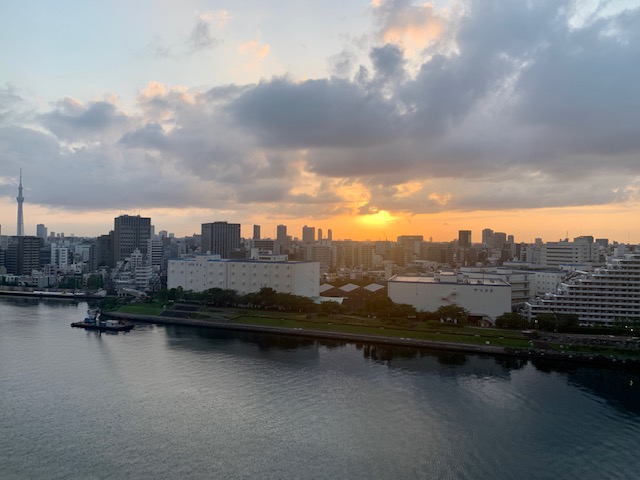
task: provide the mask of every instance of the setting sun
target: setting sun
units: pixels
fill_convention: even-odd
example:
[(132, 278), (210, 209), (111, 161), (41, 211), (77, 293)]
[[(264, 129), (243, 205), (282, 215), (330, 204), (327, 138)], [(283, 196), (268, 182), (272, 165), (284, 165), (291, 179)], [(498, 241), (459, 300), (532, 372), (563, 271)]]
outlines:
[(387, 211), (381, 210), (373, 214), (363, 215), (358, 217), (358, 223), (359, 223), (366, 227), (383, 226), (387, 225), (397, 220), (399, 218), (392, 215)]

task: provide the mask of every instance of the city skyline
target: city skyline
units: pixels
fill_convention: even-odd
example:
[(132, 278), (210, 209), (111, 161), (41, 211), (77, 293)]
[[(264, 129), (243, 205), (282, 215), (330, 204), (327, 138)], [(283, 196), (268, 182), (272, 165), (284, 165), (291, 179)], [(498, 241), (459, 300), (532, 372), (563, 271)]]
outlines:
[[(23, 221), (23, 210), (22, 206), (24, 199), (22, 195), (22, 177), (20, 173), (20, 181), (18, 189), (18, 205), (17, 210), (18, 214), (18, 218), (16, 230), (18, 234), (14, 236), (35, 236), (43, 238), (56, 235), (65, 235), (65, 231), (51, 229), (46, 225), (38, 223), (35, 228), (35, 233), (25, 233)], [(311, 231), (314, 238), (316, 237), (316, 228), (317, 228), (318, 236), (317, 240), (331, 240), (331, 238), (319, 238), (322, 234), (322, 229), (314, 226), (309, 226), (305, 223), (303, 226), (298, 228), (300, 232), (289, 230), (289, 236), (308, 243), (309, 239), (305, 240), (305, 230)], [(596, 238), (601, 238), (622, 243), (633, 243), (630, 239), (630, 230), (628, 230), (628, 242), (620, 241), (618, 239), (581, 231), (579, 235), (571, 234), (567, 229), (564, 236), (558, 234), (557, 241), (568, 240), (572, 237), (587, 235)], [(241, 238), (254, 238), (256, 231), (256, 227), (260, 232), (262, 225), (245, 225), (239, 224)], [(263, 238), (280, 239), (280, 228), (284, 226), (285, 232), (291, 226), (283, 224), (277, 225), (269, 225), (267, 232), (273, 231), (273, 236), (269, 233)], [(383, 237), (378, 238), (346, 237), (335, 238), (335, 240), (354, 240), (358, 241), (389, 240), (393, 241), (395, 237), (390, 237), (383, 231)], [(464, 231), (473, 239), (473, 230), (458, 230), (457, 234), (459, 238), (443, 239), (434, 239), (430, 236), (429, 241), (439, 241), (446, 242), (459, 240)], [(104, 230), (96, 234), (77, 235), (73, 232), (67, 232), (66, 237), (97, 237), (106, 233)], [(120, 218), (127, 217), (145, 217), (139, 213), (126, 213), (120, 212), (113, 220), (117, 222)], [(178, 235), (178, 237), (188, 237), (194, 235), (199, 235), (202, 229), (207, 225), (211, 225), (211, 223), (204, 223), (200, 225), (200, 230), (196, 229), (193, 233), (182, 235)], [(517, 240), (514, 238), (514, 243), (532, 243), (541, 239), (540, 235), (532, 234), (536, 237), (529, 240)], [(494, 233), (494, 230), (483, 224), (482, 228), (479, 227), (480, 236), (484, 236), (485, 230)], [(158, 231), (165, 231), (172, 228), (169, 226), (157, 229), (154, 223), (150, 226)], [(497, 229), (495, 233), (499, 233), (505, 236), (514, 237), (512, 233), (501, 232)], [(228, 223), (227, 221), (221, 220), (217, 220), (213, 223)], [(330, 226), (327, 231), (332, 238), (332, 229)], [(399, 238), (410, 232), (404, 232), (396, 236)], [(49, 235), (42, 235), (42, 231), (50, 231)], [(470, 242), (476, 244), (484, 243), (484, 241)], [(424, 235), (413, 231), (423, 238)], [(175, 232), (170, 232), (171, 235), (175, 235)], [(0, 233), (1, 231), (2, 224), (0, 224)], [(152, 218), (147, 217), (152, 221)]]
[(201, 224), (219, 221), (242, 224), (242, 236), (250, 238), (252, 225), (261, 225), (262, 236), (275, 238), (277, 225), (286, 224), (291, 235), (300, 237), (304, 225), (334, 232), (334, 239), (375, 240), (417, 234), (438, 241), (453, 241), (461, 230), (471, 230), (475, 241), (484, 227), (513, 234), (517, 242), (550, 241), (587, 235), (628, 243), (639, 243), (640, 178), (637, 167), (640, 150), (639, 32), (640, 8), (632, 1), (590, 2), (577, 0), (527, 3), (518, 1), (436, 1), (430, 4), (396, 0), (309, 4), (287, 1), (267, 5), (250, 1), (233, 4), (196, 0), (181, 5), (143, 0), (133, 7), (120, 1), (98, 6), (66, 1), (53, 4), (35, 0), (0, 4), (4, 67), (0, 75), (0, 222), (3, 235), (16, 234), (16, 198), (22, 169), (25, 235), (35, 234), (36, 223), (77, 236), (96, 236), (107, 232), (114, 218), (123, 213), (150, 216), (155, 226), (185, 237), (199, 232)]

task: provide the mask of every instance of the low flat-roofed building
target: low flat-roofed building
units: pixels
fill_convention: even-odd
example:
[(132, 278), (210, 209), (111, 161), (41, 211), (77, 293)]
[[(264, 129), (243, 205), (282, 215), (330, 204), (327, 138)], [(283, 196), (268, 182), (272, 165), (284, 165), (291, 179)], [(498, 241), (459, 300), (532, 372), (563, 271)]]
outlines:
[(434, 276), (407, 276), (397, 275), (391, 278), (388, 283), (388, 294), (392, 301), (411, 305), (420, 311), (435, 311), (440, 307), (454, 304), (468, 310), (471, 315), (485, 317), (493, 321), (500, 315), (511, 310), (511, 285), (501, 279), (469, 279), (460, 274), (450, 273), (441, 273)]
[(309, 297), (319, 297), (320, 264), (316, 262), (237, 260), (221, 259), (219, 255), (202, 254), (189, 257), (169, 260), (167, 276), (167, 289), (180, 287), (184, 289), (199, 292), (214, 288), (234, 290), (241, 295), (260, 291), (263, 288), (271, 288), (277, 292)]

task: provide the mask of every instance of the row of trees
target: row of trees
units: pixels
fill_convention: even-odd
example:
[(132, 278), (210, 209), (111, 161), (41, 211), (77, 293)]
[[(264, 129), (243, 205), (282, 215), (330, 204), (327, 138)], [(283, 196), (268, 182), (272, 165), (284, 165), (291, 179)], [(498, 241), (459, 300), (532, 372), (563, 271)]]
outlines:
[(464, 325), (468, 322), (469, 312), (463, 308), (456, 305), (441, 306), (436, 312), (418, 312), (412, 305), (394, 303), (388, 296), (375, 296), (365, 300), (363, 306), (354, 311), (334, 301), (326, 301), (316, 304), (310, 298), (286, 293), (280, 293), (270, 288), (262, 288), (259, 292), (240, 295), (234, 290), (214, 288), (201, 292), (185, 290), (181, 287), (169, 289), (163, 289), (155, 292), (153, 299), (161, 303), (176, 302), (182, 302), (199, 304), (204, 306), (225, 308), (230, 307), (243, 307), (257, 309), (312, 313), (323, 315), (342, 313), (347, 314), (357, 314), (370, 317), (414, 319), (418, 321), (442, 321), (455, 324)]
[(177, 302), (194, 303), (209, 307), (218, 307), (222, 308), (233, 307), (241, 307), (287, 311), (312, 312), (315, 306), (314, 302), (309, 298), (286, 293), (280, 293), (270, 288), (262, 288), (259, 292), (240, 295), (235, 290), (214, 288), (201, 292), (196, 292), (177, 287), (169, 290), (162, 289), (154, 293), (154, 299), (162, 303)]

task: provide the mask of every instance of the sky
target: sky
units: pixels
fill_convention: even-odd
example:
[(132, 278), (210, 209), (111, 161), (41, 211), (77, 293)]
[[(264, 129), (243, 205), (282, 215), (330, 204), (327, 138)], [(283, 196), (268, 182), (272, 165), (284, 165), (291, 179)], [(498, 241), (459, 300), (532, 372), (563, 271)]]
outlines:
[(640, 0), (442, 0), (429, 3), (406, 0), (278, 0), (274, 1), (150, 0), (100, 2), (23, 0), (0, 3), (0, 222), (3, 236), (16, 234), (17, 188), (22, 168), (25, 234), (35, 234), (36, 223), (66, 235), (93, 236), (108, 233), (116, 216), (123, 214), (149, 216), (156, 228), (182, 236), (200, 232), (200, 224), (216, 221), (242, 223), (242, 234), (250, 237), (253, 223), (261, 225), (263, 237), (275, 236), (277, 224), (287, 224), (289, 235), (300, 236), (303, 224), (333, 231), (334, 239), (387, 239), (418, 234), (435, 241), (451, 241), (462, 230), (472, 230), (476, 242), (483, 227), (515, 235), (516, 241), (553, 240), (584, 235), (640, 243)]

